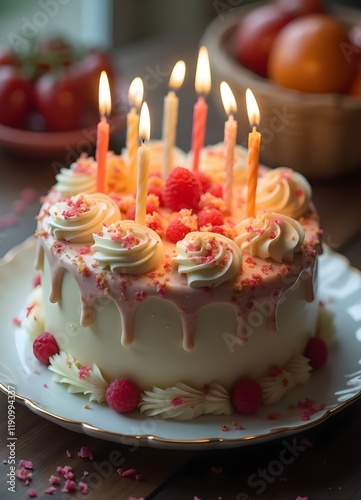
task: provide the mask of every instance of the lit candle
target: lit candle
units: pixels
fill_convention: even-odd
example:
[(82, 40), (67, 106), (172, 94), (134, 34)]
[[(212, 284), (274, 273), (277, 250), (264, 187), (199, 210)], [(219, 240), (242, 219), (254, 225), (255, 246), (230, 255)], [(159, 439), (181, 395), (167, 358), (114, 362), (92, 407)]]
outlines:
[(163, 146), (162, 169), (162, 177), (165, 179), (174, 165), (174, 150), (175, 144), (178, 113), (178, 108), (179, 100), (175, 92), (182, 84), (184, 80), (186, 67), (184, 61), (178, 61), (174, 67), (170, 77), (169, 84), (170, 89), (164, 100), (163, 129)]
[(254, 217), (255, 213), (256, 197), (259, 161), (259, 155), (261, 135), (256, 129), (260, 121), (260, 112), (255, 98), (251, 90), (247, 88), (246, 93), (246, 101), (248, 117), (252, 131), (249, 135), (248, 140), (248, 171), (247, 190), (248, 188), (247, 197), (247, 217)]
[(139, 145), (139, 110), (143, 99), (144, 89), (142, 78), (136, 77), (131, 83), (129, 88), (128, 95), (129, 102), (131, 106), (129, 113), (127, 115), (127, 130), (126, 143), (128, 158), (128, 191), (133, 192), (136, 186), (137, 153)]
[(211, 87), (211, 78), (208, 54), (207, 48), (203, 45), (199, 51), (196, 71), (195, 84), (196, 93), (199, 94), (198, 100), (194, 106), (193, 115), (192, 138), (193, 166), (194, 171), (198, 170), (199, 157), (202, 147), (203, 149), (206, 126), (208, 108), (204, 96), (201, 94), (208, 94)]
[(226, 120), (224, 128), (224, 172), (223, 193), (223, 197), (229, 212), (231, 212), (232, 202), (233, 180), (234, 151), (237, 137), (237, 123), (233, 115), (237, 110), (237, 104), (233, 93), (229, 86), (226, 82), (222, 81), (220, 85), (220, 88), (223, 105), (228, 116), (228, 120)]
[(143, 225), (145, 225), (146, 217), (146, 207), (148, 188), (148, 177), (150, 157), (150, 152), (146, 141), (148, 141), (150, 136), (150, 122), (149, 109), (147, 103), (143, 102), (140, 115), (139, 132), (139, 136), (142, 142), (142, 143), (138, 150), (137, 177), (136, 207), (135, 218), (136, 223)]
[(111, 100), (110, 89), (107, 75), (105, 71), (102, 71), (100, 76), (99, 87), (99, 104), (100, 120), (97, 127), (96, 159), (97, 161), (97, 192), (105, 192), (106, 184), (106, 165), (109, 142), (109, 130), (110, 128), (106, 118), (106, 114), (110, 114), (111, 108)]

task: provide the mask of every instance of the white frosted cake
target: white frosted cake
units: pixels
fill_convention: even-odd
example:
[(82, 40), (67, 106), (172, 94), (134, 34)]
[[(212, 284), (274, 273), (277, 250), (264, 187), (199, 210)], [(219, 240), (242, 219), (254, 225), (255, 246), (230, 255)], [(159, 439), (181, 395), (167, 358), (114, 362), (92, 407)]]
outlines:
[(147, 415), (167, 418), (190, 419), (203, 414), (253, 413), (262, 404), (272, 404), (295, 386), (308, 380), (313, 364), (319, 366), (319, 348), (309, 343), (317, 335), (317, 259), (321, 249), (319, 221), (313, 205), (310, 185), (302, 175), (288, 168), (260, 169), (255, 217), (246, 218), (245, 155), (243, 148), (237, 148), (239, 164), (235, 170), (232, 208), (228, 211), (222, 199), (219, 166), (223, 161), (217, 146), (203, 150), (199, 172), (193, 173), (187, 166), (186, 155), (179, 157), (185, 164), (172, 170), (167, 179), (162, 179), (153, 167), (149, 181), (146, 226), (134, 223), (135, 196), (126, 192), (126, 169), (123, 157), (108, 154), (106, 194), (95, 192), (96, 165), (92, 158), (82, 157), (69, 169), (64, 169), (57, 177), (57, 183), (46, 197), (38, 217), (38, 249), (37, 266), (41, 273), (41, 284), (34, 289), (30, 302), (32, 311), (23, 322), (34, 341), (34, 353), (40, 361), (48, 363), (57, 381), (70, 391), (85, 394), (91, 399), (112, 406), (117, 412), (140, 411)]

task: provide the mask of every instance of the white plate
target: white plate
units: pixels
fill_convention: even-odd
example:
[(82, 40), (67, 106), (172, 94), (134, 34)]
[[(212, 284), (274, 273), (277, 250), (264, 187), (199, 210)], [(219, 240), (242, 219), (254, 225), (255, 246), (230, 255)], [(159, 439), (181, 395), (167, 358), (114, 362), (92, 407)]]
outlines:
[[(15, 326), (13, 321), (24, 308), (34, 274), (32, 264), (35, 253), (35, 239), (30, 238), (7, 254), (0, 262), (0, 314), (2, 326), (0, 334), (0, 388), (6, 394), (10, 386), (15, 387), (16, 397), (35, 413), (73, 431), (82, 432), (91, 436), (129, 445), (142, 445), (177, 449), (194, 448), (198, 449), (215, 448), (228, 448), (265, 441), (289, 435), (322, 422), (361, 396), (361, 273), (350, 266), (346, 259), (326, 248), (320, 260), (320, 296), (325, 304), (325, 310), (334, 317), (327, 327), (334, 329), (328, 365), (321, 370), (312, 374), (310, 382), (293, 390), (277, 404), (261, 409), (251, 418), (239, 415), (225, 416), (204, 416), (190, 422), (181, 422), (143, 417), (136, 413), (126, 416), (119, 415), (106, 405), (90, 404), (90, 410), (82, 406), (88, 402), (85, 397), (70, 394), (59, 384), (52, 382), (51, 373), (32, 356), (30, 343), (25, 332), (20, 328)], [(301, 421), (297, 410), (290, 410), (289, 405), (309, 397), (318, 403), (325, 403), (325, 409), (312, 416), (309, 421)], [(267, 420), (268, 414), (277, 412), (281, 414), (280, 420)], [(243, 426), (244, 430), (235, 430), (234, 419)], [(224, 425), (228, 426), (228, 432), (220, 429)]]

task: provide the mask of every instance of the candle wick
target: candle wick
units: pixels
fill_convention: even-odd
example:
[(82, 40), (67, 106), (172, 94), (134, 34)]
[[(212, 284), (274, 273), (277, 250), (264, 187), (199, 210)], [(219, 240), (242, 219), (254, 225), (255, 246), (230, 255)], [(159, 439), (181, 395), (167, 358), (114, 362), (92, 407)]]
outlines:
[(257, 131), (257, 126), (258, 125), (254, 124), (253, 123), (252, 130), (253, 133)]

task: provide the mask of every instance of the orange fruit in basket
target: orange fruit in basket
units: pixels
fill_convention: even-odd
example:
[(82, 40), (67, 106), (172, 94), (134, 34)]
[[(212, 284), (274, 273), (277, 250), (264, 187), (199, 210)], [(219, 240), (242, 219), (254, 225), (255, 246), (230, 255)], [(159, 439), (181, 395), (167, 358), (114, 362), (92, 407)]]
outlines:
[(361, 98), (361, 67), (360, 67), (356, 76), (353, 80), (350, 87), (348, 91), (348, 94), (352, 96), (359, 97)]
[(292, 21), (281, 30), (275, 39), (270, 52), (268, 64), (268, 77), (282, 86), (308, 92), (316, 93), (337, 92), (342, 93), (347, 91), (357, 71), (358, 61), (357, 52), (352, 45), (345, 27), (335, 19), (329, 16), (321, 14), (302, 16)]

